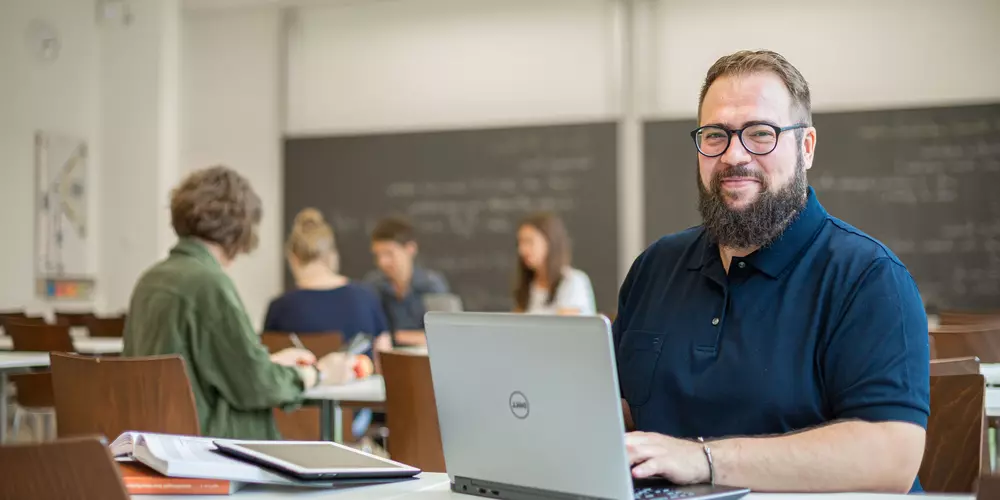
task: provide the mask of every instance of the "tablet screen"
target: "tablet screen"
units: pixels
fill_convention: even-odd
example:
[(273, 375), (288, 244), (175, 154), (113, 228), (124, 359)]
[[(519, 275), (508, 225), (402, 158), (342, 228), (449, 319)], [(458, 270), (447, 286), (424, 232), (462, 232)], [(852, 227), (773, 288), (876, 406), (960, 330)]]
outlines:
[(241, 447), (308, 469), (332, 469), (351, 468), (355, 469), (370, 468), (396, 468), (396, 465), (371, 457), (335, 446), (320, 443), (312, 444), (290, 444), (277, 442), (275, 443), (238, 443)]

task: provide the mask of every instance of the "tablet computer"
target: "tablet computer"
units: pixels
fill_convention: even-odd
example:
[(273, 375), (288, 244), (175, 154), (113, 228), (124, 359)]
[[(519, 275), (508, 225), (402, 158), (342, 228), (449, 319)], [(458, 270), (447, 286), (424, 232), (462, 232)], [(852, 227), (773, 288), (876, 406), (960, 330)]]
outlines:
[(319, 480), (393, 478), (408, 478), (420, 473), (419, 469), (357, 450), (337, 443), (321, 441), (214, 441), (218, 450), (227, 455), (284, 473), (296, 478), (308, 480)]

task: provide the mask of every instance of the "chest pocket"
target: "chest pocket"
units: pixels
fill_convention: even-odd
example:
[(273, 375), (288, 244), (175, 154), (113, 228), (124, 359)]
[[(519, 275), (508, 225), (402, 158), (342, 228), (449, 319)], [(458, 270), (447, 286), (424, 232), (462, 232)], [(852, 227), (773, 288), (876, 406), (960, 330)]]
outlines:
[(622, 388), (623, 396), (631, 406), (641, 406), (649, 400), (653, 376), (662, 350), (664, 334), (637, 330), (629, 330), (624, 333), (619, 349), (618, 362), (618, 370)]

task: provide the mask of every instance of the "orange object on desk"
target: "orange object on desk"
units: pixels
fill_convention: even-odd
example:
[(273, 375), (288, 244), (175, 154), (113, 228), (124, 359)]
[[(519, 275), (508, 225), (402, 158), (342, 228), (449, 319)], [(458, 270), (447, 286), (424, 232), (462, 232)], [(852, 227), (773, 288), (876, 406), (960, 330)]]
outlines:
[(353, 368), (356, 379), (363, 379), (371, 376), (374, 372), (374, 364), (369, 356), (363, 355), (355, 355)]
[(167, 477), (137, 462), (118, 462), (124, 484), (128, 493), (132, 495), (230, 495), (239, 489), (240, 483), (226, 480), (214, 479), (202, 479)]

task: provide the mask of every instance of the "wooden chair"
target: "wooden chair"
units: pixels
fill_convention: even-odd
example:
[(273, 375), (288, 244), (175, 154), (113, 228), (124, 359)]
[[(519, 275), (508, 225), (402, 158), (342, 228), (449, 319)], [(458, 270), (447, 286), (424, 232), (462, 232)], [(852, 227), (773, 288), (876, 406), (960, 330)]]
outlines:
[[(9, 380), (15, 385), (17, 396), (17, 404), (13, 424), (15, 432), (19, 431), (24, 418), (29, 415), (42, 418), (45, 423), (41, 439), (50, 439), (55, 437), (54, 428), (54, 398), (52, 386), (51, 374), (48, 370), (9, 375)], [(72, 352), (74, 348), (68, 325), (38, 325), (16, 319), (7, 321), (5, 328), (12, 341), (14, 351), (57, 352)]]
[(15, 323), (24, 325), (43, 326), (48, 324), (46, 318), (22, 315), (20, 316), (12, 316), (0, 317), (0, 326), (3, 326), (5, 331), (7, 331), (9, 323)]
[[(274, 409), (273, 414), (278, 428), (284, 440), (320, 440), (322, 434), (320, 426), (320, 411), (318, 407), (310, 406), (303, 406), (291, 412), (286, 412), (280, 409)], [(338, 332), (297, 334), (299, 341), (319, 358), (329, 353), (338, 351), (343, 344), (344, 339), (342, 334)], [(296, 347), (291, 338), (291, 333), (285, 332), (263, 332), (261, 336), (261, 342), (272, 353), (291, 347)], [(349, 435), (350, 423), (353, 419), (353, 411), (345, 409), (342, 414), (346, 431), (344, 435)]]
[(969, 493), (975, 491), (976, 481), (984, 469), (985, 389), (984, 376), (977, 374), (934, 376), (930, 377), (930, 415), (928, 420), (925, 452), (918, 476), (925, 491), (937, 493)]
[(124, 330), (127, 316), (123, 315), (114, 317), (101, 317), (93, 316), (85, 318), (84, 325), (88, 330), (90, 337), (122, 337)]
[(935, 354), (938, 358), (978, 357), (984, 363), (995, 363), (1000, 362), (1000, 326), (994, 325), (964, 325), (960, 326), (942, 326), (929, 333), (933, 338)]
[[(315, 354), (318, 358), (330, 353), (338, 351), (344, 343), (344, 337), (342, 333), (338, 332), (324, 332), (322, 333), (314, 333), (300, 334), (296, 335), (304, 347)], [(276, 352), (289, 347), (296, 347), (291, 338), (292, 333), (288, 332), (265, 332), (261, 334), (261, 342), (268, 348), (269, 352)]]
[(428, 472), (445, 472), (445, 465), (428, 355), (414, 354), (389, 351), (381, 353), (381, 361), (386, 391), (386, 407), (387, 426), (389, 430), (388, 450), (393, 460), (412, 465)]
[(86, 326), (86, 321), (88, 318), (93, 316), (93, 313), (87, 312), (61, 312), (57, 311), (55, 314), (56, 318), (56, 324), (65, 325), (72, 327), (82, 327)]
[(66, 325), (33, 324), (29, 322), (23, 322), (19, 320), (10, 320), (5, 323), (5, 331), (11, 338), (14, 351), (54, 352), (71, 352), (75, 350), (70, 332), (70, 327)]
[(117, 466), (110, 454), (109, 449), (95, 437), (69, 439), (40, 444), (0, 446), (0, 469), (4, 479), (0, 481), (0, 499), (56, 499), (71, 498), (79, 500), (128, 500), (129, 496), (126, 491)]
[(183, 359), (178, 355), (128, 358), (99, 358), (54, 352), (51, 356), (52, 377), (59, 436), (103, 435), (111, 440), (128, 430), (193, 435), (200, 435), (200, 428), (194, 398)]

